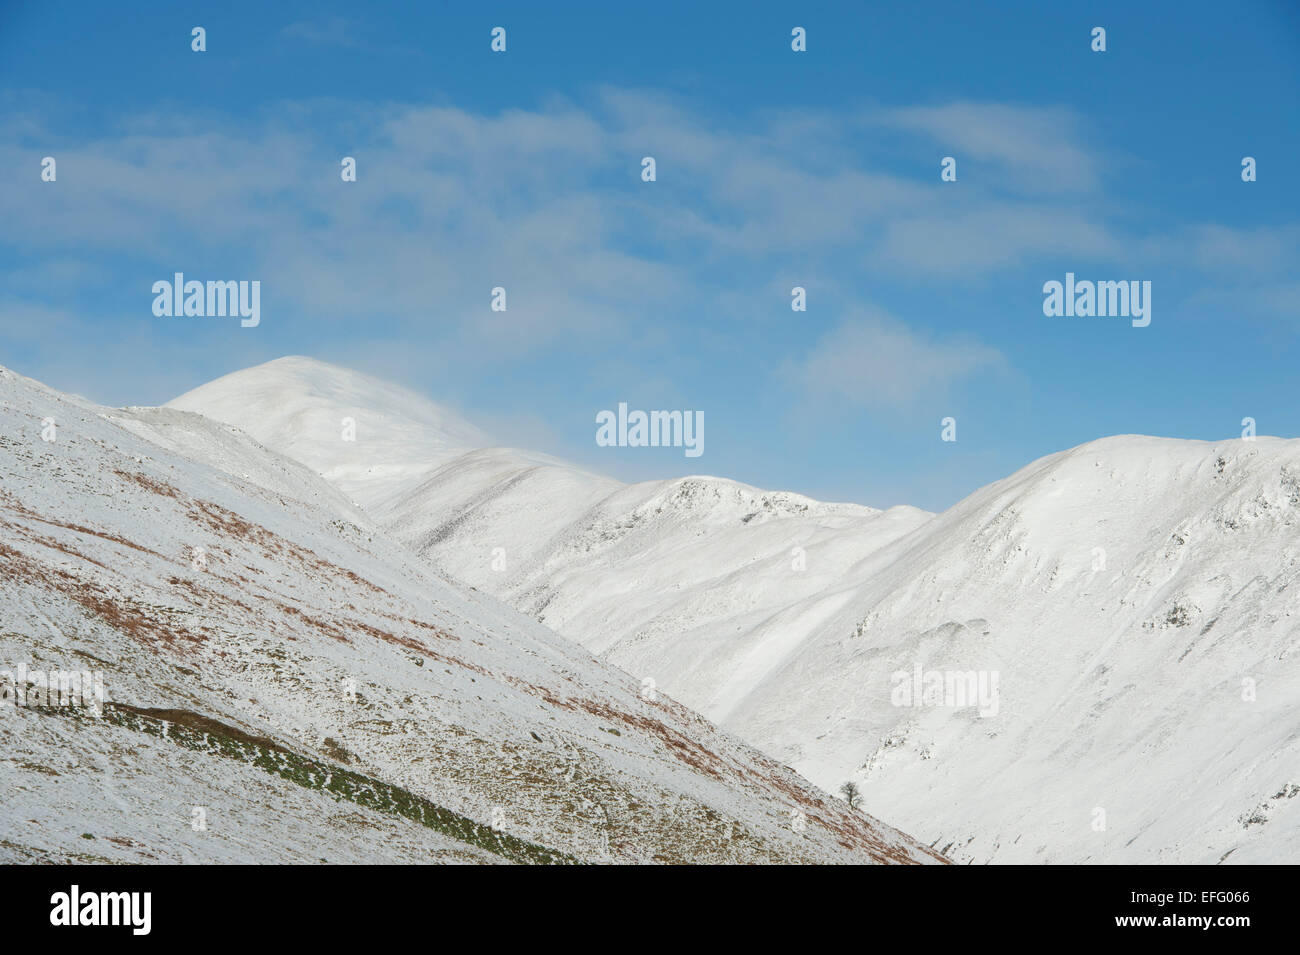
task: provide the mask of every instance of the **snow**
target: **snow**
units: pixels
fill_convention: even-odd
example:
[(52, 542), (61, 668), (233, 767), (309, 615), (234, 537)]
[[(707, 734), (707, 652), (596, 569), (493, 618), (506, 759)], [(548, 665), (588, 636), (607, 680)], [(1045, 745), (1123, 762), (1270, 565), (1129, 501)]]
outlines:
[[(1300, 545), (1300, 441), (1271, 438), (1206, 442), (1119, 435), (1046, 457), (940, 513), (825, 503), (702, 475), (629, 486), (528, 452), (485, 447), (461, 431), (462, 453), (445, 437), (405, 449), (394, 478), (376, 473), (362, 491), (371, 520), (437, 566), (589, 648), (639, 681), (647, 679), (829, 790), (855, 778), (871, 810), (962, 862), (1256, 862), (1294, 859), (1300, 849), (1300, 671), (1296, 667)], [(891, 675), (927, 669), (998, 673), (1000, 711), (986, 718), (967, 708), (894, 706)], [(384, 403), (379, 385), (335, 368), (357, 396), (373, 396), (372, 419), (440, 419), (441, 411)], [(344, 467), (337, 443), (305, 446), (289, 437), (272, 445), (329, 475)], [(251, 429), (283, 412), (247, 402), (241, 412)], [(190, 399), (189, 408), (217, 417), (229, 413)]]

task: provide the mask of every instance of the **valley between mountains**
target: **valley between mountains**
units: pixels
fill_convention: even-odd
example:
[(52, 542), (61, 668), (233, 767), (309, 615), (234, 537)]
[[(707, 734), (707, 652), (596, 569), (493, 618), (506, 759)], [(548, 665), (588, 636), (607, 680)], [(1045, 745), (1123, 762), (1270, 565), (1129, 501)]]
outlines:
[[(4, 665), (104, 670), (111, 700), (102, 721), (35, 706), (5, 710), (0, 859), (183, 861), (1234, 863), (1293, 861), (1300, 849), (1300, 567), (1300, 440), (1198, 441), (1111, 436), (1039, 460), (941, 512), (830, 503), (705, 475), (628, 485), (533, 451), (503, 447), (452, 411), (398, 386), (308, 358), (285, 358), (217, 379), (159, 408), (106, 409), (3, 371), (0, 440), (0, 575)], [(899, 674), (917, 670), (995, 674), (997, 707), (899, 704)], [(863, 813), (831, 794), (851, 779), (863, 792)], [(207, 829), (192, 829), (193, 808), (205, 807)], [(42, 421), (53, 418), (58, 439), (42, 440)]]

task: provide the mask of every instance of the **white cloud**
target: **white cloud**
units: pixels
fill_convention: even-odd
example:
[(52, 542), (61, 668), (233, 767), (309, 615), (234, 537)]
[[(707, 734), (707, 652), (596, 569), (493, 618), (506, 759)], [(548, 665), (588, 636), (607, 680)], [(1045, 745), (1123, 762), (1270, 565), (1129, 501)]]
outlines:
[(1300, 247), (1300, 226), (1272, 226), (1247, 229), (1217, 225), (1202, 225), (1192, 229), (1180, 240), (1175, 240), (1170, 251), (1187, 259), (1186, 264), (1210, 270), (1256, 275), (1283, 272), (1296, 273)]
[(965, 158), (988, 162), (1006, 169), (998, 183), (1019, 192), (1038, 192), (1092, 190), (1098, 185), (1098, 160), (1094, 152), (1079, 144), (1079, 119), (1073, 111), (1062, 107), (1037, 107), (992, 103), (959, 102), (936, 107), (910, 107), (885, 111), (876, 118), (880, 123), (926, 135), (942, 150), (942, 154), (959, 158), (959, 170)]
[(355, 46), (354, 33), (356, 25), (345, 18), (338, 16), (324, 16), (314, 19), (295, 21), (284, 28), (281, 33), (288, 38), (304, 40), (311, 43), (332, 46)]
[(962, 208), (943, 215), (901, 217), (889, 224), (881, 252), (884, 260), (918, 272), (954, 277), (1023, 265), (1032, 258), (1070, 256), (1076, 263), (1120, 254), (1124, 244), (1103, 225), (1069, 209), (1019, 203), (999, 203)]
[(907, 409), (925, 397), (940, 398), (959, 382), (978, 374), (995, 372), (1005, 366), (1005, 360), (999, 351), (975, 342), (941, 342), (914, 331), (896, 319), (878, 311), (860, 311), (818, 341), (804, 358), (786, 368), (785, 375), (809, 397), (847, 403), (878, 411)]

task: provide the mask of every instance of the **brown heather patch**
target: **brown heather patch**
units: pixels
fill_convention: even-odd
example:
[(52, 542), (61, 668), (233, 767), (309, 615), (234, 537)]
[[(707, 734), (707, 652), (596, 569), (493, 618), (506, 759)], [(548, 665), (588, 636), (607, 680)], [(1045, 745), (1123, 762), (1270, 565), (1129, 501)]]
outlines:
[[(30, 569), (33, 562), (23, 554), (0, 541), (0, 567), (3, 571), (3, 579), (21, 583), (36, 578), (36, 573)], [(53, 573), (64, 574), (62, 570), (57, 570)]]
[(166, 624), (147, 616), (129, 600), (111, 595), (91, 585), (81, 585), (73, 588), (58, 588), (63, 593), (118, 631), (126, 634), (144, 645), (156, 645), (160, 643), (170, 649), (186, 651), (207, 641), (207, 636), (184, 628)]
[(315, 617), (305, 613), (297, 607), (272, 598), (266, 598), (277, 605), (283, 613), (302, 621), (309, 628), (342, 643), (351, 643), (348, 637), (337, 625), (330, 621)]
[(4, 528), (16, 539), (23, 539), (29, 542), (61, 552), (70, 557), (88, 562), (106, 570), (112, 570), (108, 566), (93, 558), (80, 552), (56, 539), (36, 533), (24, 526), (0, 519), (0, 527)]
[(6, 495), (10, 499), (0, 505), (21, 518), (51, 527), (55, 527), (98, 538), (141, 552), (162, 560), (169, 560), (164, 555), (124, 538), (102, 531), (80, 525), (44, 517), (36, 513), (16, 500)]
[(385, 642), (394, 644), (424, 655), (431, 655), (430, 649), (414, 638), (394, 634), (361, 621), (346, 621), (346, 624)]
[(247, 520), (231, 510), (209, 501), (196, 499), (191, 502), (189, 517), (217, 534), (248, 541), (263, 548), (264, 556), (274, 560), (293, 559), (306, 569), (329, 577), (340, 578), (379, 595), (393, 599), (387, 591), (353, 572), (320, 557), (308, 549), (254, 522)]
[[(404, 618), (397, 615), (386, 613), (380, 613), (380, 616), (398, 623), (410, 625), (423, 629), (436, 638), (460, 643), (460, 637), (439, 626), (413, 618)], [(349, 605), (353, 610), (357, 609)]]
[(452, 665), (473, 671), (485, 676), (491, 676), (490, 672), (481, 667), (448, 655), (437, 652), (413, 637), (396, 634), (360, 620), (343, 617), (329, 619), (313, 616), (300, 608), (269, 595), (265, 598), (289, 616), (298, 619), (309, 628), (340, 642), (351, 643), (350, 634), (363, 633), (375, 639), (401, 647), (446, 665)]
[(114, 473), (125, 480), (132, 482), (152, 493), (178, 500), (182, 497), (181, 493), (174, 487), (158, 479), (151, 478), (141, 473), (115, 469)]
[(540, 686), (523, 679), (509, 675), (505, 675), (500, 679), (507, 684), (531, 695), (539, 697), (549, 704), (567, 709), (573, 709), (571, 701), (560, 697), (556, 695), (546, 687)]
[(192, 519), (220, 535), (248, 540), (265, 546), (274, 535), (259, 525), (244, 519), (234, 512), (213, 503), (201, 500), (193, 500), (187, 513)]
[(26, 555), (0, 543), (0, 565), (5, 579), (60, 593), (119, 632), (124, 633), (143, 645), (156, 648), (160, 646), (185, 652), (205, 643), (207, 636), (150, 618), (129, 599), (112, 595), (96, 585), (81, 581), (62, 569), (45, 567)]
[(677, 759), (695, 770), (717, 779), (724, 779), (724, 772), (731, 772), (725, 761), (684, 734), (653, 718), (621, 711), (606, 703), (587, 699), (563, 699), (547, 688), (508, 675), (502, 678), (508, 684), (540, 698), (549, 704), (571, 710), (581, 710), (611, 722), (617, 722), (660, 740)]
[(353, 583), (364, 587), (379, 595), (389, 596), (385, 590), (347, 569), (339, 567), (313, 554), (309, 554), (319, 569), (324, 569), (331, 572), (337, 576), (341, 576)]
[(656, 738), (663, 742), (678, 760), (698, 771), (717, 779), (722, 779), (732, 771), (723, 759), (679, 731), (658, 720), (646, 716), (624, 712), (606, 703), (584, 699), (577, 699), (572, 702), (575, 707), (603, 719), (620, 722)]
[(188, 577), (170, 576), (167, 581), (169, 585), (184, 590), (196, 605), (205, 602), (210, 605), (215, 604), (223, 607), (228, 606), (233, 606), (248, 614), (254, 614), (253, 608), (237, 598), (205, 586)]
[[(341, 580), (393, 600), (387, 591), (350, 570), (322, 558), (311, 551), (216, 503), (200, 499), (190, 499), (187, 512), (190, 518), (215, 534), (247, 542), (262, 548), (264, 556), (274, 561), (295, 560), (304, 568), (317, 574)], [(360, 621), (343, 621), (343, 626), (325, 619), (314, 617), (290, 605), (275, 601), (285, 612), (298, 617), (310, 627), (338, 641), (349, 642), (344, 628), (359, 630), (377, 638), (432, 657), (438, 658), (427, 646), (412, 637), (398, 635)], [(177, 500), (184, 500), (183, 495), (174, 487), (141, 474), (117, 471), (120, 476), (153, 492)], [(441, 639), (459, 641), (458, 637), (433, 624), (385, 613), (385, 618), (419, 627)], [(236, 573), (236, 578), (249, 587), (254, 582)], [(179, 584), (197, 590), (191, 581)], [(235, 601), (230, 601), (246, 610), (251, 609)], [(118, 541), (128, 546), (137, 547), (128, 541)], [(227, 599), (208, 592), (215, 599)], [(463, 666), (470, 666), (459, 661), (451, 661)]]
[(483, 667), (428, 648), (422, 651), (431, 659), (446, 666), (453, 666), (468, 670), (488, 678), (495, 678), (491, 672)]
[(156, 855), (148, 851), (148, 847), (145, 844), (137, 842), (125, 837), (107, 836), (106, 840), (120, 847), (133, 850), (142, 857), (153, 860), (157, 859)]

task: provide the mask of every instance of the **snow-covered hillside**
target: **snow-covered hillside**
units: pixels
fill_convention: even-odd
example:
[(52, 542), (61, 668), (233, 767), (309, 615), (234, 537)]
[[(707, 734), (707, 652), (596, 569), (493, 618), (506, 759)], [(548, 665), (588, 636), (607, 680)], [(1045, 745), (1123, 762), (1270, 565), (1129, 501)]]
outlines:
[[(1300, 857), (1300, 640), (1300, 441), (1266, 438), (1209, 443), (1128, 436), (1104, 439), (1043, 459), (970, 497), (875, 557), (864, 582), (846, 586), (847, 598), (799, 650), (752, 691), (725, 723), (824, 784), (854, 775), (873, 806), (960, 859), (1002, 861), (1277, 862)], [(926, 670), (999, 673), (998, 713), (983, 718), (972, 708), (892, 706), (893, 673)]]
[[(882, 512), (764, 492), (712, 477), (622, 487), (593, 504), (589, 482), (581, 495), (530, 495), (542, 475), (524, 468), (468, 493), (459, 460), (450, 462), (398, 506), (375, 516), (447, 570), (497, 594), (639, 677), (649, 679), (829, 789), (850, 778), (860, 782), (873, 808), (942, 849), (976, 861), (1217, 861), (1232, 853), (1245, 862), (1300, 852), (1300, 690), (1300, 587), (1300, 441), (1196, 442), (1132, 437), (1099, 441), (1031, 465), (936, 517), (904, 507)], [(900, 708), (891, 703), (892, 674), (922, 670), (997, 672), (1001, 712), (981, 719), (965, 709)], [(504, 548), (504, 566), (492, 569), (495, 547)], [(564, 486), (551, 467), (546, 490)]]
[[(1042, 459), (936, 516), (914, 509), (827, 504), (705, 476), (627, 486), (527, 452), (481, 448), (453, 456), (436, 447), (420, 480), (376, 481), (366, 490), (370, 518), (438, 566), (592, 649), (639, 680), (648, 680), (829, 789), (855, 778), (873, 810), (961, 861), (1279, 861), (1300, 855), (1300, 638), (1296, 559), (1300, 548), (1300, 440), (1180, 441), (1132, 436), (1109, 438)], [(997, 713), (982, 717), (971, 707), (894, 705), (895, 673), (974, 673), (997, 679)], [(335, 466), (329, 444), (292, 452), (324, 474)], [(247, 420), (275, 419), (277, 409), (245, 406)], [(191, 407), (224, 421), (224, 408)]]
[[(278, 458), (265, 444), (310, 445), (292, 426), (251, 439), (178, 410), (102, 410), (0, 368), (0, 670), (99, 672), (109, 699), (102, 718), (35, 698), (4, 710), (0, 735), (0, 860), (167, 861), (934, 861), (918, 843), (836, 800), (694, 713), (490, 597), (448, 581), (365, 521), (340, 516), (350, 506), (309, 470)], [(297, 400), (272, 388), (265, 391), (282, 411)]]

